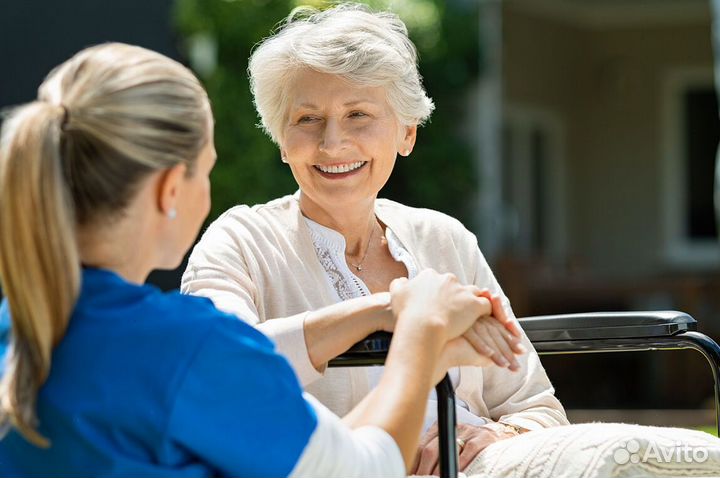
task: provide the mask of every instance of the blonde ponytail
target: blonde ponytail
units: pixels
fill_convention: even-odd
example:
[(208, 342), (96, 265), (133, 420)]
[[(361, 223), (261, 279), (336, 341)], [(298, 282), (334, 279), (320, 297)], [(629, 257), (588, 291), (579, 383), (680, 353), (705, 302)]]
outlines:
[(52, 348), (64, 334), (79, 289), (80, 273), (72, 205), (63, 175), (60, 151), (60, 135), (64, 112), (63, 108), (42, 102), (35, 102), (20, 109), (8, 119), (3, 129), (6, 133), (0, 148), (0, 276), (13, 318), (12, 338), (6, 362), (6, 371), (0, 382), (0, 426), (11, 424), (36, 445), (47, 446), (47, 441), (36, 432), (35, 400), (37, 392), (49, 374)]
[(0, 281), (8, 302), (12, 323), (11, 343), (7, 353), (4, 374), (0, 380), (0, 435), (13, 426), (29, 441), (39, 446), (49, 446), (49, 441), (39, 434), (36, 406), (38, 392), (50, 373), (53, 349), (65, 335), (81, 286), (80, 252), (76, 237), (78, 228), (113, 220), (132, 200), (139, 182), (150, 173), (184, 163), (191, 175), (197, 158), (207, 141), (211, 115), (206, 93), (192, 73), (180, 64), (160, 54), (138, 47), (114, 43), (85, 49), (52, 71), (39, 90), (39, 101), (17, 108), (4, 123), (0, 140)]

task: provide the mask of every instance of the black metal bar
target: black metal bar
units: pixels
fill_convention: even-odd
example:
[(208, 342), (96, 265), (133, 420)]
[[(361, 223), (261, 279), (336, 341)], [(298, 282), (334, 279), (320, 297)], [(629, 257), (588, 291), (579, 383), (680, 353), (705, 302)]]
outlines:
[(714, 386), (717, 434), (720, 438), (720, 346), (711, 338), (701, 333), (693, 331), (685, 331), (672, 336), (660, 337), (643, 337), (616, 339), (566, 340), (532, 342), (539, 355), (552, 355), (586, 353), (625, 352), (687, 349), (696, 350), (704, 356), (710, 365), (714, 382)]
[[(439, 438), (439, 465), (441, 478), (457, 478), (458, 472), (458, 455), (456, 439), (456, 417), (455, 394), (448, 374), (436, 385)], [(378, 366), (384, 364), (386, 353), (357, 354), (347, 353), (342, 356), (334, 358), (328, 365), (332, 367), (345, 367)]]
[(455, 397), (454, 390), (449, 375), (446, 374), (444, 378), (436, 385), (436, 389), (438, 404), (439, 452), (440, 450), (439, 460), (440, 478), (457, 478), (458, 472), (458, 455), (456, 443), (456, 418)]

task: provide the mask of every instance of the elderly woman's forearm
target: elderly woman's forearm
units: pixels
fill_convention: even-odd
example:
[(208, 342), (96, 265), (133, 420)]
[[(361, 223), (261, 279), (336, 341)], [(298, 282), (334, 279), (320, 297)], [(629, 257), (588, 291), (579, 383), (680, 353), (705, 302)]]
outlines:
[(304, 336), (310, 361), (317, 370), (323, 370), (328, 361), (338, 356), (347, 350), (354, 344), (376, 331), (387, 329), (392, 322), (392, 313), (390, 307), (388, 293), (379, 293), (338, 303), (310, 312), (305, 316), (304, 325)]

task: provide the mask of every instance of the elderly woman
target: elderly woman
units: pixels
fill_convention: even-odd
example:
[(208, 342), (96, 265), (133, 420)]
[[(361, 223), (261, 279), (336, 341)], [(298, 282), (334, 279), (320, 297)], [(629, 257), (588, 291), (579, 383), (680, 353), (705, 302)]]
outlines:
[[(255, 102), (263, 127), (279, 148), (281, 160), (289, 166), (299, 186), (299, 192), (255, 207), (238, 206), (228, 211), (211, 225), (191, 255), (182, 283), (182, 292), (209, 297), (219, 308), (250, 321), (275, 341), (280, 352), (288, 357), (306, 389), (337, 414), (345, 414), (378, 384), (380, 368), (326, 369), (326, 363), (375, 330), (394, 330), (394, 318), (382, 308), (383, 298), (394, 278), (412, 278), (427, 268), (456, 275), (464, 283), (487, 289), (507, 317), (515, 324), (509, 304), (478, 247), (476, 237), (454, 219), (436, 211), (413, 208), (377, 197), (393, 170), (397, 156), (408, 157), (413, 151), (419, 126), (428, 119), (434, 107), (423, 88), (417, 68), (417, 53), (400, 18), (390, 13), (373, 13), (361, 6), (343, 5), (321, 12), (292, 16), (278, 32), (261, 43), (251, 56), (249, 69)], [(532, 346), (523, 334), (521, 348), (508, 345), (508, 331), (499, 327), (475, 328), (465, 335), (470, 342), (495, 360), (496, 367), (454, 369), (451, 374), (458, 398), (460, 465), (462, 469), (488, 444), (529, 430), (567, 424), (566, 416)], [(431, 428), (423, 439), (415, 471), (420, 474), (437, 471), (436, 428)], [(435, 421), (431, 404), (425, 428)], [(500, 353), (487, 349), (494, 344)]]

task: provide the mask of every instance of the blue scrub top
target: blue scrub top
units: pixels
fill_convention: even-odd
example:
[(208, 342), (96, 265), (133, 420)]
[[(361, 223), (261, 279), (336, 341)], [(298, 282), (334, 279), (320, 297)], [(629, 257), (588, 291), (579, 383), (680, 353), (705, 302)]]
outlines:
[[(302, 389), (287, 360), (275, 352), (272, 342), (258, 331), (237, 318), (218, 311), (208, 299), (162, 292), (151, 286), (137, 286), (108, 271), (96, 269), (83, 270), (82, 290), (65, 337), (53, 353), (51, 373), (38, 395), (39, 432), (51, 441), (50, 449), (37, 448), (12, 429), (0, 442), (0, 477), (37, 475), (68, 476), (227, 476), (276, 477), (289, 475), (318, 423), (314, 411), (302, 397)], [(9, 316), (6, 302), (0, 309), (0, 321), (6, 324), (0, 352), (5, 354)]]

